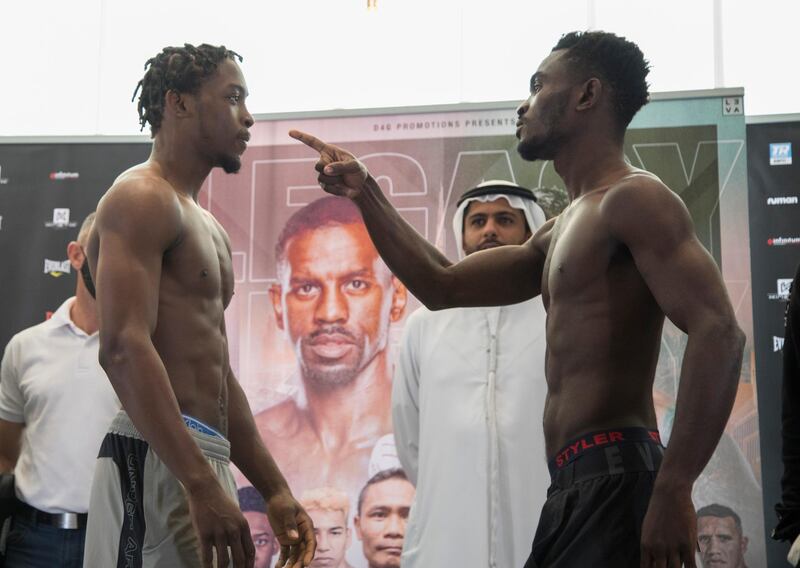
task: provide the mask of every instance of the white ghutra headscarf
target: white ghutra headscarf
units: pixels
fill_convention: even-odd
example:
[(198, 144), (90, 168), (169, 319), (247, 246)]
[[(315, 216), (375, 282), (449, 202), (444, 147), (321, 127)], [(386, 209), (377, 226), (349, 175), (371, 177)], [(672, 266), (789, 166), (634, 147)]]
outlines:
[(453, 219), (453, 230), (460, 260), (464, 258), (463, 245), (463, 225), (465, 212), (469, 204), (475, 201), (484, 202), (490, 202), (499, 199), (506, 199), (512, 208), (522, 210), (532, 234), (545, 223), (546, 219), (544, 212), (537, 204), (535, 195), (531, 190), (510, 182), (502, 180), (489, 180), (482, 183), (464, 193), (459, 200), (457, 209)]

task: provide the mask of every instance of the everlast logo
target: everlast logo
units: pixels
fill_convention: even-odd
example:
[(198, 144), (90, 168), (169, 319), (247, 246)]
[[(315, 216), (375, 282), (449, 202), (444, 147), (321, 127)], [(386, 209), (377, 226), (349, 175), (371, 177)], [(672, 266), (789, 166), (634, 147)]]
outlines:
[(69, 274), (71, 271), (71, 265), (69, 260), (60, 261), (56, 261), (48, 259), (44, 259), (44, 273), (49, 274), (54, 277), (59, 277), (65, 274)]

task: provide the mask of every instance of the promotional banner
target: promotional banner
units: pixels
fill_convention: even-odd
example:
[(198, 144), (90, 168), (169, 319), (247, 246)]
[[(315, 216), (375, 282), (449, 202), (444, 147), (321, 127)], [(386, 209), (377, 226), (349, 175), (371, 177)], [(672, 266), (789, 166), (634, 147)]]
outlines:
[[(759, 381), (760, 430), (763, 434), (763, 457), (765, 519), (768, 532), (777, 524), (774, 506), (781, 501), (780, 481), (783, 471), (781, 456), (781, 423), (782, 351), (784, 339), (784, 317), (791, 281), (800, 262), (800, 168), (793, 157), (793, 151), (800, 147), (800, 121), (747, 124), (751, 244), (753, 278), (754, 336), (757, 374)], [(785, 561), (788, 544), (771, 543), (769, 547), (769, 561), (778, 565)]]
[[(199, 201), (225, 226), (231, 241), (237, 291), (226, 314), (231, 364), (250, 401), (258, 429), (298, 497), (328, 513), (313, 517), (320, 531), (325, 531), (328, 565), (365, 568), (379, 556), (396, 552), (385, 543), (388, 529), (394, 546), (404, 531), (385, 520), (380, 498), (407, 516), (414, 488), (397, 480), (370, 491), (398, 466), (391, 421), (391, 383), (404, 321), (420, 304), (383, 266), (358, 217), (345, 199), (327, 198), (317, 184), (314, 152), (289, 138), (286, 132), (295, 127), (347, 148), (365, 163), (391, 202), (414, 228), (452, 260), (459, 258), (451, 223), (459, 195), (484, 180), (505, 179), (536, 190), (548, 205), (564, 207), (563, 184), (550, 162), (525, 163), (516, 153), (514, 104), (500, 104), (393, 110), (380, 114), (340, 113), (266, 117), (256, 122), (240, 173), (231, 176), (216, 168), (205, 182)], [(749, 338), (734, 412), (715, 455), (695, 486), (694, 500), (698, 509), (714, 505), (741, 520), (737, 546), (749, 566), (764, 566), (764, 537), (758, 419), (755, 403), (744, 119), (740, 112), (731, 112), (725, 96), (711, 93), (688, 98), (657, 97), (638, 114), (626, 137), (625, 154), (632, 165), (654, 172), (686, 202), (701, 241), (720, 266), (740, 323)], [(74, 289), (74, 281), (49, 275), (65, 257), (66, 234), (44, 225), (66, 217), (54, 209), (70, 209), (69, 222), (80, 222), (120, 171), (147, 156), (149, 144), (111, 145), (0, 145), (0, 248), (12, 262), (0, 276), (6, 299), (0, 321), (3, 343), (18, 330), (39, 321)], [(654, 391), (661, 438), (669, 442), (686, 335), (666, 323)], [(246, 480), (239, 474), (240, 502), (247, 513), (258, 551), (257, 568), (271, 566), (277, 558), (275, 544)], [(532, 479), (528, 490), (545, 493), (549, 478)], [(536, 416), (518, 428), (539, 431), (542, 421)]]
[[(368, 479), (378, 471), (398, 466), (392, 447), (389, 388), (403, 322), (420, 305), (395, 281), (381, 276), (376, 253), (363, 230), (337, 231), (329, 227), (330, 218), (344, 213), (329, 212), (314, 171), (315, 154), (286, 136), (290, 128), (302, 129), (351, 151), (365, 163), (392, 203), (415, 229), (452, 259), (459, 258), (450, 226), (459, 195), (484, 180), (502, 178), (535, 189), (564, 188), (550, 162), (525, 163), (516, 153), (514, 106), (507, 107), (371, 116), (295, 117), (257, 122), (241, 173), (234, 177), (215, 170), (209, 182), (208, 207), (230, 232), (236, 269), (237, 293), (227, 315), (233, 365), (251, 403), (260, 431), (298, 496), (326, 489), (350, 499), (342, 542), (350, 565), (364, 567), (374, 539), (359, 523), (358, 497)], [(684, 200), (693, 218), (699, 238), (720, 265), (742, 327), (752, 336), (743, 115), (725, 115), (722, 96), (687, 100), (655, 100), (639, 114), (627, 136), (625, 150), (631, 164), (655, 172)], [(694, 496), (697, 509), (716, 504), (740, 519), (742, 530), (737, 542), (749, 566), (764, 564), (764, 530), (760, 480), (760, 458), (751, 351), (753, 342), (749, 339), (734, 413), (713, 459), (697, 483)], [(686, 336), (666, 323), (654, 393), (662, 437), (669, 439)], [(315, 344), (315, 333), (334, 318), (354, 345), (346, 347)], [(531, 480), (531, 491), (546, 491), (549, 479)], [(324, 366), (331, 358), (340, 362), (335, 371)], [(540, 428), (538, 418), (519, 428)], [(286, 275), (300, 275), (293, 283)]]

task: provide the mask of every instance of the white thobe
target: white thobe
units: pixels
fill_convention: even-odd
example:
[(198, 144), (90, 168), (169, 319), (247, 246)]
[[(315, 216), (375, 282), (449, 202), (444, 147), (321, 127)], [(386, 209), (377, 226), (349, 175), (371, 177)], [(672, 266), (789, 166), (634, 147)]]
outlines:
[(434, 312), (421, 308), (409, 317), (404, 332), (403, 348), (394, 378), (392, 406), (398, 457), (417, 490), (406, 529), (402, 559), (402, 568), (518, 568), (528, 557), (549, 481), (544, 445), (542, 419), (546, 388), (544, 373), (545, 333), (545, 312), (539, 297), (519, 304), (494, 308), (458, 308)]

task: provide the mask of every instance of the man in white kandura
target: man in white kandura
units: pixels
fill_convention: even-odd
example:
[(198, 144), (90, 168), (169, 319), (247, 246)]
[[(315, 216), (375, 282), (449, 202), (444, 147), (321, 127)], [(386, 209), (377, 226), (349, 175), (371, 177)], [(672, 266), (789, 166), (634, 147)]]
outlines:
[[(458, 566), (462, 568), (501, 568), (522, 565), (530, 553), (530, 540), (535, 531), (549, 482), (541, 423), (546, 390), (544, 371), (546, 315), (539, 297), (511, 306), (484, 308), (455, 308), (434, 312), (422, 307), (407, 319), (401, 353), (394, 380), (392, 403), (394, 431), (400, 462), (417, 490), (406, 533), (402, 561), (403, 568), (427, 568), (435, 566)], [(523, 244), (546, 220), (531, 191), (508, 182), (493, 180), (471, 189), (460, 198), (453, 222), (456, 243), (463, 256), (498, 246)]]

